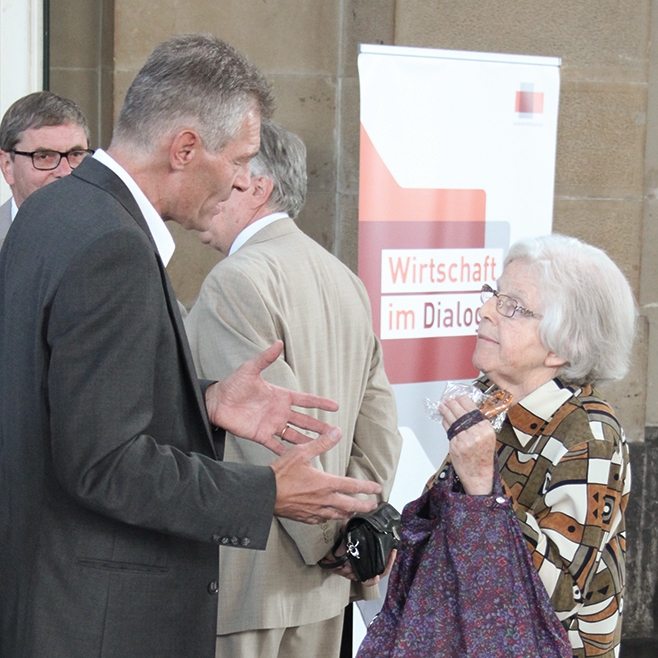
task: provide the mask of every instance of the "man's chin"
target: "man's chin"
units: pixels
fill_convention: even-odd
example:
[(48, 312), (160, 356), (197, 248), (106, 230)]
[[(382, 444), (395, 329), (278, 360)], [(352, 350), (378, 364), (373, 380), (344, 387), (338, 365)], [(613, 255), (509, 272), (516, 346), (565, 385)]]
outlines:
[(198, 216), (194, 217), (187, 215), (178, 214), (174, 216), (173, 214), (162, 215), (163, 222), (172, 221), (180, 225), (184, 230), (193, 230), (199, 232), (207, 232), (211, 222), (212, 216), (206, 216), (202, 217)]

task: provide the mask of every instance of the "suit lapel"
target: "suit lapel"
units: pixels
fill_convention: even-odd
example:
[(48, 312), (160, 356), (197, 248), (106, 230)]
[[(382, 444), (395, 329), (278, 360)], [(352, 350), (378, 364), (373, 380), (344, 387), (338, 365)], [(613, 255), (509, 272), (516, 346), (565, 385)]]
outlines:
[(132, 194), (122, 180), (106, 166), (92, 158), (87, 158), (71, 173), (88, 183), (100, 188), (112, 196), (121, 204), (147, 236), (153, 248), (160, 272), (162, 286), (171, 322), (174, 327), (178, 349), (182, 355), (188, 380), (201, 414), (209, 443), (214, 451), (214, 446), (211, 436), (211, 432), (204, 399), (199, 385), (197, 376), (176, 298), (164, 265), (159, 255), (158, 250), (147, 223)]
[(11, 225), (11, 198), (0, 206), (0, 249), (5, 241), (4, 240)]
[(71, 174), (107, 192), (117, 200), (133, 218), (140, 228), (144, 231), (157, 253), (157, 248), (142, 212), (130, 191), (121, 179), (107, 167), (93, 158), (89, 157), (84, 160)]
[(198, 378), (189, 346), (186, 335), (175, 294), (164, 265), (158, 254), (156, 253), (158, 263), (160, 270), (161, 278), (170, 317), (174, 325), (178, 347), (183, 356), (187, 375), (194, 393), (196, 401), (202, 416), (206, 433), (213, 450), (216, 449), (211, 438), (211, 431), (205, 403), (201, 389), (198, 382)]

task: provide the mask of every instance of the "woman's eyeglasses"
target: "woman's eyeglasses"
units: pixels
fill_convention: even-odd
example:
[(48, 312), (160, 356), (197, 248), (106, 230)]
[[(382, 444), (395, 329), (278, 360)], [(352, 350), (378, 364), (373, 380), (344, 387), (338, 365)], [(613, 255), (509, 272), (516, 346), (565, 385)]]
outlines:
[(512, 298), (495, 290), (485, 283), (481, 289), (481, 300), (484, 304), (493, 297), (496, 297), (496, 309), (498, 313), (505, 317), (512, 318), (517, 312), (522, 315), (528, 317), (541, 318), (541, 315), (521, 306)]

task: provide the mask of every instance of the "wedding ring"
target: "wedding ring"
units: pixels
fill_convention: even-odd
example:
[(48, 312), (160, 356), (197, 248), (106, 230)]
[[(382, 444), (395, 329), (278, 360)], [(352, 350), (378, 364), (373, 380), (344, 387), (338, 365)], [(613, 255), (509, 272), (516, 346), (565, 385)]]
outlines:
[(288, 427), (287, 423), (286, 426), (285, 426), (280, 434), (281, 439), (285, 439), (284, 438), (285, 433), (288, 428)]

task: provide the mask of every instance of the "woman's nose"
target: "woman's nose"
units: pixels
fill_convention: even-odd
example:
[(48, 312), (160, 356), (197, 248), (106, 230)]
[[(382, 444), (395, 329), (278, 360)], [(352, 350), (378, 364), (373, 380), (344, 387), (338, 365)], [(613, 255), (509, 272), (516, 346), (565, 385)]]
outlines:
[(487, 319), (491, 321), (498, 316), (497, 310), (496, 309), (498, 301), (497, 297), (493, 296), (481, 305), (479, 312), (482, 319)]

